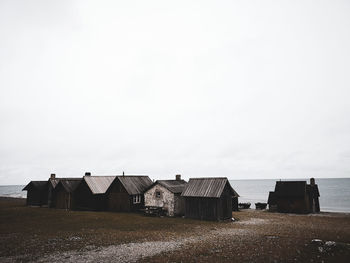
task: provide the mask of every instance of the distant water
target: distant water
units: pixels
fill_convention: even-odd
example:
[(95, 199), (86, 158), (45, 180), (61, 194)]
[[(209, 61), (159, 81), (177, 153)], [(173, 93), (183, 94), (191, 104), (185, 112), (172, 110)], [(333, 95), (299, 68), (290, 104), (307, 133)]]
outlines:
[(26, 198), (27, 194), (27, 191), (22, 191), (22, 189), (26, 186), (24, 185), (10, 185), (8, 186), (0, 186), (0, 196), (5, 197), (13, 197), (22, 198)]
[[(320, 205), (321, 211), (338, 212), (350, 212), (350, 178), (324, 179), (317, 179), (316, 177), (315, 181), (318, 186), (320, 194)], [(266, 180), (230, 180), (231, 185), (238, 193), (240, 195), (239, 202), (248, 202), (252, 203), (251, 208), (255, 208), (254, 203), (259, 202), (267, 202), (269, 191), (274, 191), (276, 179), (270, 179)], [(306, 180), (309, 184), (309, 179), (287, 179), (290, 180)]]
[[(321, 211), (340, 212), (350, 212), (350, 178), (328, 179), (316, 179), (320, 193), (320, 201)], [(230, 180), (231, 185), (238, 193), (240, 195), (239, 202), (251, 202), (251, 208), (255, 208), (254, 203), (259, 202), (267, 202), (269, 191), (274, 191), (276, 179), (269, 179), (267, 180)], [(10, 186), (0, 186), (0, 196), (11, 197), (19, 197), (26, 198), (26, 191), (22, 191), (24, 185), (12, 185)], [(294, 179), (297, 180), (307, 180), (305, 179)]]

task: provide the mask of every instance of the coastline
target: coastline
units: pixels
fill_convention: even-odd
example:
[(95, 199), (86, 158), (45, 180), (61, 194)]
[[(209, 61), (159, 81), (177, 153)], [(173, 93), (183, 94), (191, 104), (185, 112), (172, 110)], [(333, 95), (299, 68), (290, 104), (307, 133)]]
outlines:
[(259, 262), (319, 262), (323, 260), (327, 262), (346, 262), (350, 255), (350, 215), (345, 213), (334, 213), (322, 212), (318, 214), (301, 215), (273, 213), (251, 209), (238, 212), (233, 212), (234, 222), (211, 222), (179, 218), (171, 218), (147, 217), (140, 214), (123, 213), (71, 211), (34, 207), (25, 207), (25, 198), (18, 198), (0, 197), (0, 262), (109, 262), (113, 261), (126, 262)]

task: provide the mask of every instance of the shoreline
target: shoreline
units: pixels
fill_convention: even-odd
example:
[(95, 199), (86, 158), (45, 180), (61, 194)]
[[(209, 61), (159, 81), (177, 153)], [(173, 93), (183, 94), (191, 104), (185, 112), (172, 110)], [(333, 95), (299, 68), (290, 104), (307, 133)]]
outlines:
[[(310, 214), (307, 215), (328, 214), (339, 214), (350, 215), (350, 211), (327, 211), (324, 210), (320, 211), (320, 213)], [(11, 200), (12, 199), (26, 200), (26, 198), (22, 197), (18, 197), (2, 196), (0, 194), (0, 199), (6, 199), (6, 198)], [(256, 210), (253, 208), (248, 208), (251, 210)], [(289, 214), (287, 213), (280, 213), (283, 214)], [(275, 212), (270, 212), (273, 213)], [(245, 208), (244, 210), (246, 210)], [(294, 215), (293, 213), (292, 215)], [(268, 209), (267, 210), (268, 212)]]

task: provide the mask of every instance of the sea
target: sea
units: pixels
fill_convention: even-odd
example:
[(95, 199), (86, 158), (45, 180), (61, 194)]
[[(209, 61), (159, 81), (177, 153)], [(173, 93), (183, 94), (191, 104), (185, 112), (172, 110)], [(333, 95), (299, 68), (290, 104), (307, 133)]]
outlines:
[[(345, 212), (350, 213), (350, 178), (320, 179), (315, 178), (316, 183), (318, 186), (320, 194), (320, 205), (321, 211), (328, 212)], [(267, 202), (269, 191), (274, 191), (276, 179), (263, 179), (259, 180), (230, 180), (230, 183), (239, 195), (239, 202), (251, 202), (251, 208), (255, 208), (254, 203), (259, 202)], [(8, 186), (0, 186), (0, 196), (26, 198), (26, 191), (22, 191), (24, 185), (10, 185)], [(310, 181), (307, 179), (285, 179), (282, 181), (289, 180), (296, 180), (298, 181), (303, 180)]]

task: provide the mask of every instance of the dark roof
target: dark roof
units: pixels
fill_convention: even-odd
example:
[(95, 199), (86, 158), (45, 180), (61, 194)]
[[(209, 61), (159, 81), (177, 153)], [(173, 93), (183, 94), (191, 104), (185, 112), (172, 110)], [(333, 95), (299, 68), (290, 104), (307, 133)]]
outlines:
[(306, 181), (277, 181), (276, 184), (275, 188), (275, 192), (278, 197), (304, 197), (306, 193)]
[(51, 177), (48, 181), (50, 184), (51, 182), (52, 187), (55, 188), (58, 184), (60, 181), (61, 180), (82, 180), (82, 178), (75, 178), (77, 177), (69, 178), (58, 178), (56, 177), (55, 179), (51, 179)]
[(93, 194), (104, 194), (112, 183), (116, 177), (117, 176), (84, 176), (84, 179), (86, 183), (90, 189)]
[(148, 189), (149, 189), (158, 184), (164, 187), (174, 194), (178, 193), (182, 193), (187, 183), (185, 180), (157, 180), (156, 182), (151, 185)]
[(124, 187), (128, 193), (130, 195), (143, 194), (146, 189), (151, 185), (152, 185), (152, 180), (147, 176), (117, 176), (118, 179)]
[(37, 189), (39, 190), (43, 190), (47, 185), (47, 181), (32, 181), (26, 185), (22, 190), (22, 191), (27, 190), (32, 187)]
[(233, 189), (230, 184), (227, 178), (225, 177), (219, 178), (221, 177), (217, 177), (215, 178), (191, 178), (182, 193), (182, 196), (187, 197), (210, 197), (219, 198), (221, 195), (226, 185), (227, 183), (233, 195), (234, 196), (239, 196)]
[(62, 185), (65, 190), (69, 193), (72, 193), (78, 186), (81, 183), (82, 179), (80, 178), (62, 178), (64, 179), (60, 179), (59, 182), (56, 187), (56, 189), (58, 185)]

